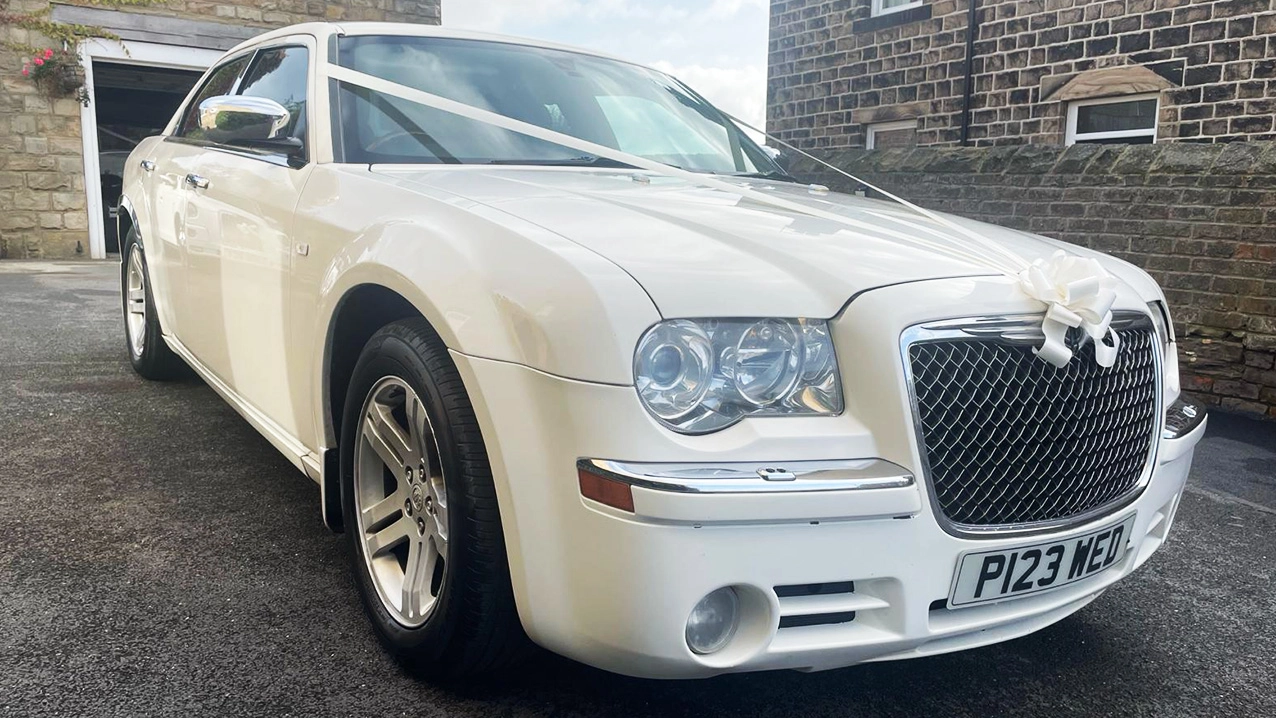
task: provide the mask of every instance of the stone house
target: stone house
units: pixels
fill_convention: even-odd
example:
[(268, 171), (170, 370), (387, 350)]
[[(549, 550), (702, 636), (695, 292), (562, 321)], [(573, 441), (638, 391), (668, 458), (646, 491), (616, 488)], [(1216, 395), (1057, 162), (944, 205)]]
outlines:
[[(1118, 256), (1146, 269), (1164, 290), (1176, 325), (1183, 387), (1207, 403), (1222, 409), (1276, 418), (1276, 140), (1276, 0), (772, 0), (770, 18), (768, 130), (922, 206), (1042, 234)], [(844, 178), (812, 165), (795, 168), (799, 175), (845, 190), (856, 188)]]
[(135, 142), (163, 127), (199, 76), (227, 49), (265, 30), (301, 22), (320, 20), (372, 20), (440, 24), (441, 0), (162, 0), (151, 3), (104, 3), (10, 0), (8, 12), (47, 13), (51, 21), (101, 27), (121, 39), (88, 41), (79, 50), (89, 102), (83, 105), (74, 97), (51, 99), (20, 74), (24, 58), (12, 45), (52, 47), (52, 41), (32, 31), (0, 24), (0, 147), (0, 258), (105, 258), (115, 242), (112, 215), (124, 159)]
[(1193, 142), (1276, 139), (1276, 4), (1271, 0), (771, 0), (768, 121), (772, 132), (808, 147), (858, 147), (1035, 144)]

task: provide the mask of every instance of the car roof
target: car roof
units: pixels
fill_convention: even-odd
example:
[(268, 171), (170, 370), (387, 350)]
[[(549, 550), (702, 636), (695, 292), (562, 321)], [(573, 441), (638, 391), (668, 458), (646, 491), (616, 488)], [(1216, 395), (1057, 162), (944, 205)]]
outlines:
[(595, 50), (528, 38), (413, 23), (365, 22), (334, 23), (330, 22), (310, 22), (282, 27), (254, 37), (232, 48), (227, 54), (233, 54), (278, 39), (301, 34), (314, 36), (322, 42), (334, 35), (390, 35), (445, 38), (498, 42), (566, 51), (636, 64), (622, 58)]

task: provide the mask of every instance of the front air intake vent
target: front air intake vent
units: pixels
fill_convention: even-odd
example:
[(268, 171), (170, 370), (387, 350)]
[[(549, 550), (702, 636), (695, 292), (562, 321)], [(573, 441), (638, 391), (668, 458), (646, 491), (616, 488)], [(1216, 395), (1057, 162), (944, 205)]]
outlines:
[(856, 584), (852, 581), (832, 582), (778, 586), (774, 588), (780, 607), (779, 629), (784, 629), (839, 625), (854, 622), (858, 613), (890, 607), (886, 601), (876, 596), (856, 593)]

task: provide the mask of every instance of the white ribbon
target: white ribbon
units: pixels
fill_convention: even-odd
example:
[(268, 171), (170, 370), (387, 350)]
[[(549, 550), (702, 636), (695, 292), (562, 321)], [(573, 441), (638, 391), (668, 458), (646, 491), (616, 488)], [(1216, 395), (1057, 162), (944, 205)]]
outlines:
[[(1074, 354), (1066, 345), (1067, 328), (1080, 326), (1095, 343), (1096, 362), (1105, 367), (1114, 365), (1119, 339), (1110, 329), (1111, 307), (1115, 299), (1115, 280), (1097, 261), (1056, 252), (1049, 262), (1038, 260), (1032, 264), (998, 244), (950, 220), (889, 193), (791, 145), (728, 115), (728, 119), (839, 173), (967, 239), (973, 247), (963, 248), (859, 221), (851, 217), (805, 205), (709, 175), (691, 172), (661, 163), (348, 68), (333, 65), (328, 68), (329, 75), (335, 79), (476, 121), (644, 170), (726, 192), (776, 208), (836, 222), (853, 229), (887, 234), (896, 240), (983, 266), (1014, 279), (1025, 294), (1048, 305), (1043, 327), (1046, 339), (1035, 355), (1057, 366), (1065, 366)], [(1113, 344), (1104, 344), (1105, 335)]]
[(1042, 328), (1046, 339), (1035, 355), (1058, 367), (1066, 366), (1074, 353), (1066, 344), (1068, 328), (1081, 327), (1085, 334), (1094, 344), (1096, 363), (1106, 368), (1114, 365), (1120, 345), (1119, 336), (1111, 329), (1112, 307), (1116, 299), (1116, 279), (1094, 259), (1078, 257), (1058, 250), (1048, 261), (1039, 259), (1018, 275), (1020, 287), (1025, 294), (1047, 304), (1048, 308)]
[[(857, 220), (848, 216), (802, 204), (753, 189), (739, 182), (734, 182), (703, 173), (692, 172), (575, 137), (364, 73), (338, 66), (329, 66), (329, 76), (339, 80), (472, 120), (569, 148), (577, 151), (701, 186), (716, 189), (772, 207), (832, 221), (856, 230), (888, 235), (891, 239), (992, 269), (1013, 278), (1028, 262), (984, 238), (973, 237), (972, 243), (984, 251), (973, 251), (873, 224)], [(904, 203), (928, 217), (933, 217), (942, 224), (963, 231), (952, 222)]]
[[(1028, 266), (1028, 262), (1016, 254), (961, 225), (841, 169), (729, 114), (722, 113), (729, 119), (738, 125), (763, 136), (768, 140), (826, 167), (860, 185), (901, 205), (917, 214), (961, 235), (975, 244), (995, 254), (1014, 268), (1007, 272), (1002, 262), (997, 268), (1010, 277), (1016, 277), (1020, 269)], [(919, 228), (925, 231), (934, 231), (927, 228)]]

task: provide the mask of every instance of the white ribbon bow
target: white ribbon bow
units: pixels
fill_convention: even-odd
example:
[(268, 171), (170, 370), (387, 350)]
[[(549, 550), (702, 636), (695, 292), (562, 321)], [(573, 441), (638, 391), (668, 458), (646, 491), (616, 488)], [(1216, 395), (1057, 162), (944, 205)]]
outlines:
[(1042, 328), (1046, 338), (1043, 345), (1035, 351), (1038, 357), (1060, 368), (1067, 366), (1074, 352), (1066, 346), (1068, 328), (1080, 327), (1094, 344), (1096, 363), (1106, 368), (1114, 365), (1120, 345), (1120, 338), (1110, 327), (1112, 319), (1111, 309), (1116, 299), (1116, 279), (1094, 259), (1075, 256), (1058, 251), (1048, 261), (1039, 259), (1019, 274), (1020, 287), (1025, 294), (1049, 305)]

